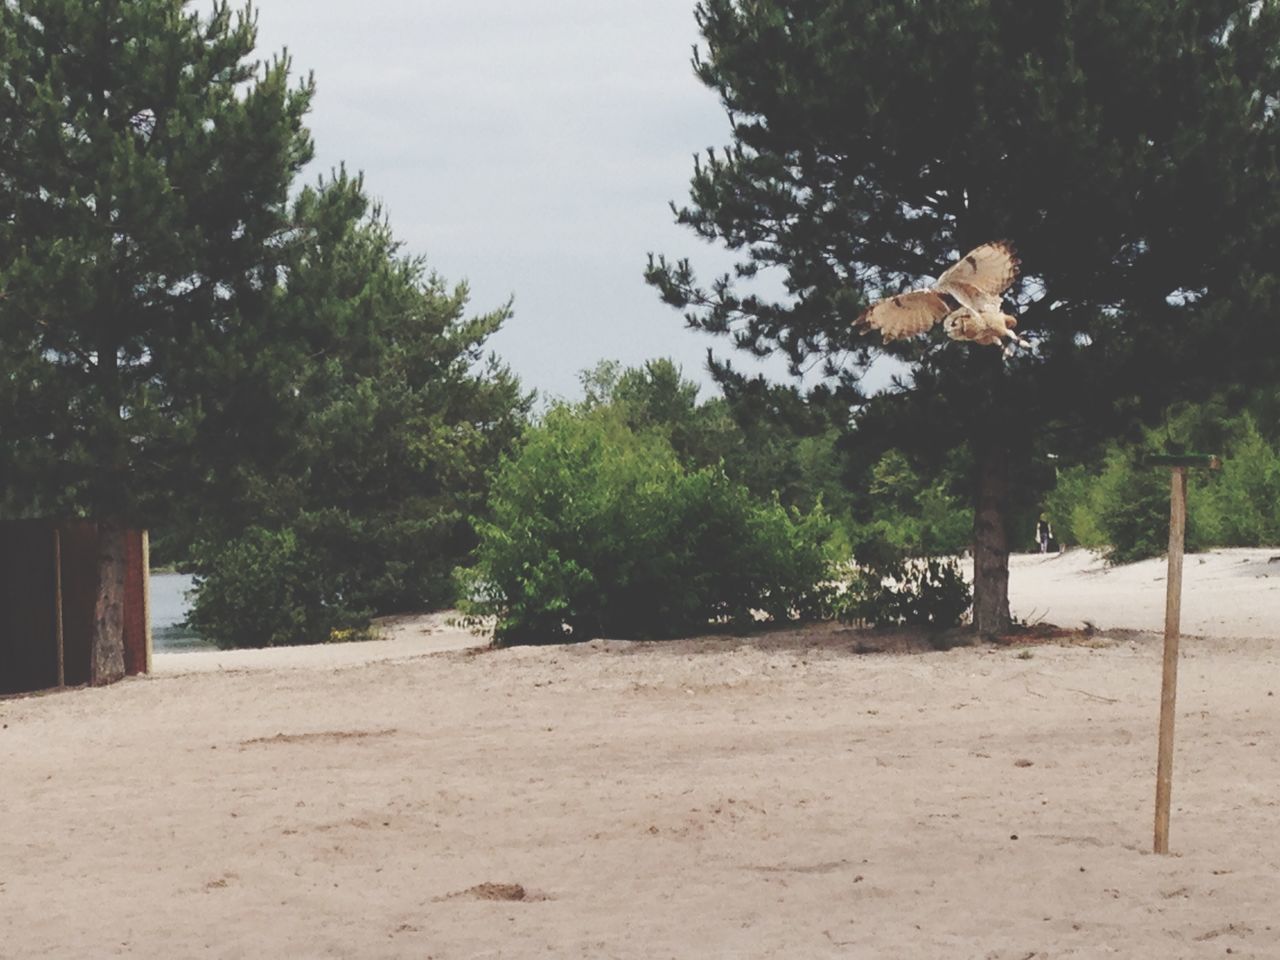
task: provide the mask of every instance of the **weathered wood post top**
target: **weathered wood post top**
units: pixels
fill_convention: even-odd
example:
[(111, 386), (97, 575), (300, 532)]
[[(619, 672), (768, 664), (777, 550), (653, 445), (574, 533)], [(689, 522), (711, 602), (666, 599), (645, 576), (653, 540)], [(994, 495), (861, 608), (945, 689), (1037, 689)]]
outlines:
[(1144, 459), (1144, 463), (1149, 466), (1182, 467), (1199, 467), (1216, 470), (1221, 468), (1222, 462), (1218, 455), (1198, 453), (1194, 454), (1166, 455), (1149, 455)]

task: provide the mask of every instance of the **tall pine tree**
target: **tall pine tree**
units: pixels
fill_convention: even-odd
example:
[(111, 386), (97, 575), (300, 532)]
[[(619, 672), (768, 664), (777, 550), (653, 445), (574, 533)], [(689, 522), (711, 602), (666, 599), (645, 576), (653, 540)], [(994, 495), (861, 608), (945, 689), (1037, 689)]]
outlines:
[[(120, 566), (121, 524), (149, 521), (190, 460), (194, 433), (210, 413), (246, 407), (237, 373), (256, 352), (273, 345), (267, 326), (291, 239), (288, 187), (313, 152), (303, 120), (313, 92), (310, 81), (291, 87), (287, 58), (254, 62), (255, 24), (250, 10), (235, 12), (223, 1), (203, 16), (182, 0), (3, 0), (0, 5), (0, 365), (5, 379), (0, 394), (0, 454), (7, 511), (27, 515), (79, 514), (104, 523), (100, 615), (119, 602), (108, 594), (112, 570)], [(123, 670), (119, 649), (108, 631), (95, 639), (94, 682), (106, 682)]]
[[(760, 354), (781, 350), (797, 370), (819, 354), (859, 406), (859, 431), (932, 452), (966, 446), (974, 464), (975, 625), (985, 635), (1009, 628), (1007, 519), (1011, 479), (1030, 458), (1033, 438), (1061, 446), (1124, 429), (1137, 414), (1221, 380), (1266, 377), (1280, 343), (1274, 318), (1280, 166), (1280, 5), (1274, 0), (1054, 0), (1030, 5), (1019, 0), (920, 0), (892, 5), (870, 0), (701, 0), (696, 13), (706, 46), (695, 52), (695, 72), (719, 95), (732, 123), (733, 143), (695, 162), (690, 205), (677, 209), (678, 220), (739, 256), (733, 273), (702, 284), (689, 261), (652, 257), (646, 278), (699, 329), (732, 336), (738, 346)], [(1005, 362), (994, 349), (947, 341), (942, 333), (884, 346), (854, 336), (850, 323), (871, 299), (917, 285), (973, 246), (1004, 237), (1016, 242), (1024, 263), (1023, 280), (1012, 293), (1020, 328), (1035, 347)], [(868, 401), (857, 393), (858, 378), (881, 353), (907, 365), (891, 390)]]
[(404, 254), (382, 212), (367, 201), (360, 178), (340, 173), (298, 194), (292, 214), (298, 230), (287, 267), (286, 295), (273, 312), (272, 338), (301, 345), (301, 362), (286, 368), (249, 357), (237, 381), (255, 383), (246, 400), (257, 405), (256, 419), (228, 409), (203, 419), (194, 445), (201, 451), (194, 476), (180, 486), (188, 503), (176, 532), (193, 540), (181, 554), (198, 579), (192, 620), (204, 636), (228, 647), (323, 642), (337, 629), (367, 626), (371, 616), (437, 607), (453, 601), (453, 568), (464, 561), (477, 540), (470, 517), (484, 514), (488, 475), (522, 432), (531, 401), (509, 370), (485, 353), (485, 342), (510, 315), (507, 308), (467, 317), (467, 286), (447, 287), (419, 258)]

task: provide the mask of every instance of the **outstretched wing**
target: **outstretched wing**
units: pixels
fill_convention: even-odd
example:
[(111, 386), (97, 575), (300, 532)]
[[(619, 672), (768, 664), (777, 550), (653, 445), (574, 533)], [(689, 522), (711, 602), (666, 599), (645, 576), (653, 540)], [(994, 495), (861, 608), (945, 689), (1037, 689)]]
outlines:
[(874, 329), (881, 333), (885, 342), (895, 339), (911, 337), (928, 330), (939, 320), (950, 312), (950, 308), (939, 294), (931, 290), (921, 290), (901, 294), (878, 301), (860, 315), (854, 323), (865, 334)]
[(1020, 262), (1011, 244), (1005, 240), (981, 245), (968, 253), (940, 276), (934, 290), (952, 295), (962, 304), (980, 312), (989, 309), (998, 309), (1001, 295), (1011, 286), (1018, 275)]

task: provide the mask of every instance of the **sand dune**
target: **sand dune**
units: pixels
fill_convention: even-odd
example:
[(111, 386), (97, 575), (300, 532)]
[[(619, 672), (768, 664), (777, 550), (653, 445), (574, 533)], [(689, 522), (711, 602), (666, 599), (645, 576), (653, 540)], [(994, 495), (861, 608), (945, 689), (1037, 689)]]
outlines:
[[(1011, 559), (1010, 596), (1013, 615), (1026, 619), (1045, 620), (1073, 628), (1087, 622), (1109, 628), (1163, 631), (1167, 561), (1161, 558), (1109, 569), (1097, 555), (1076, 549), (1056, 556), (1022, 555)], [(1280, 636), (1280, 548), (1219, 550), (1184, 558), (1182, 625), (1183, 633), (1223, 637)]]
[(1160, 647), (1153, 635), (1164, 612), (1160, 563), (1107, 571), (1085, 554), (1015, 559), (1011, 592), (1017, 616), (1106, 627), (1087, 644), (965, 648), (942, 653), (860, 655), (875, 639), (841, 626), (649, 645), (617, 642), (492, 652), (461, 649), (476, 639), (438, 619), (399, 622), (387, 640), (355, 647), (157, 656), (157, 674), (109, 688), (0, 701), (0, 957), (745, 958), (1121, 958), (1280, 957), (1280, 610), (1269, 551), (1227, 551), (1187, 561), (1186, 626), (1182, 668), (1171, 857), (1149, 855)]

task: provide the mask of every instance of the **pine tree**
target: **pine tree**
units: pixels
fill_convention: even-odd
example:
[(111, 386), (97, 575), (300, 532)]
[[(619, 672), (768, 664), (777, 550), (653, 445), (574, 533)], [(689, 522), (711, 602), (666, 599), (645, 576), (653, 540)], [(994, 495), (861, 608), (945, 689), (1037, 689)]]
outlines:
[[(696, 13), (706, 47), (694, 52), (696, 73), (720, 97), (732, 123), (733, 143), (696, 161), (689, 205), (677, 209), (677, 220), (738, 255), (736, 270), (705, 285), (687, 260), (651, 258), (647, 278), (696, 328), (732, 336), (737, 346), (759, 354), (782, 351), (797, 371), (818, 356), (858, 406), (858, 432), (934, 453), (964, 446), (974, 465), (975, 627), (985, 635), (1009, 628), (1007, 518), (1011, 481), (1030, 460), (1033, 441), (1059, 447), (1126, 429), (1141, 413), (1221, 379), (1260, 380), (1268, 374), (1280, 337), (1274, 322), (1280, 89), (1280, 5), (1273, 0), (1060, 0), (1031, 4), (1013, 0), (920, 0), (892, 5), (870, 0), (701, 0)], [(855, 336), (849, 325), (871, 299), (918, 284), (976, 245), (1005, 237), (1017, 243), (1024, 277), (1010, 299), (1033, 349), (1004, 363), (996, 350), (949, 342), (942, 333), (882, 347)], [(892, 390), (869, 400), (858, 393), (857, 380), (880, 354), (906, 365)]]
[[(203, 16), (182, 0), (3, 0), (0, 4), (0, 364), (6, 381), (0, 392), (5, 504), (11, 512), (32, 515), (80, 514), (104, 522), (104, 585), (122, 523), (149, 522), (190, 461), (192, 436), (211, 415), (237, 408), (255, 385), (236, 376), (271, 340), (268, 325), (290, 244), (289, 187), (313, 151), (303, 120), (313, 94), (310, 80), (291, 87), (288, 58), (252, 61), (256, 29), (251, 9), (235, 12), (223, 1)], [(110, 681), (119, 670), (109, 637), (101, 637), (95, 682)]]
[(300, 362), (290, 368), (249, 363), (263, 395), (278, 398), (255, 420), (228, 413), (204, 420), (195, 444), (201, 464), (223, 463), (221, 470), (198, 470), (182, 488), (190, 499), (183, 532), (194, 540), (184, 554), (199, 583), (192, 615), (202, 634), (226, 647), (327, 641), (334, 630), (366, 627), (370, 617), (440, 606), (453, 601), (453, 568), (466, 560), (477, 539), (470, 518), (484, 514), (488, 475), (521, 433), (531, 401), (509, 370), (484, 353), (484, 343), (510, 315), (507, 307), (468, 318), (466, 285), (449, 287), (419, 259), (402, 252), (382, 211), (369, 203), (360, 178), (340, 173), (300, 192), (292, 214), (298, 233), (289, 255), (285, 295), (273, 311), (272, 338), (299, 345)]

